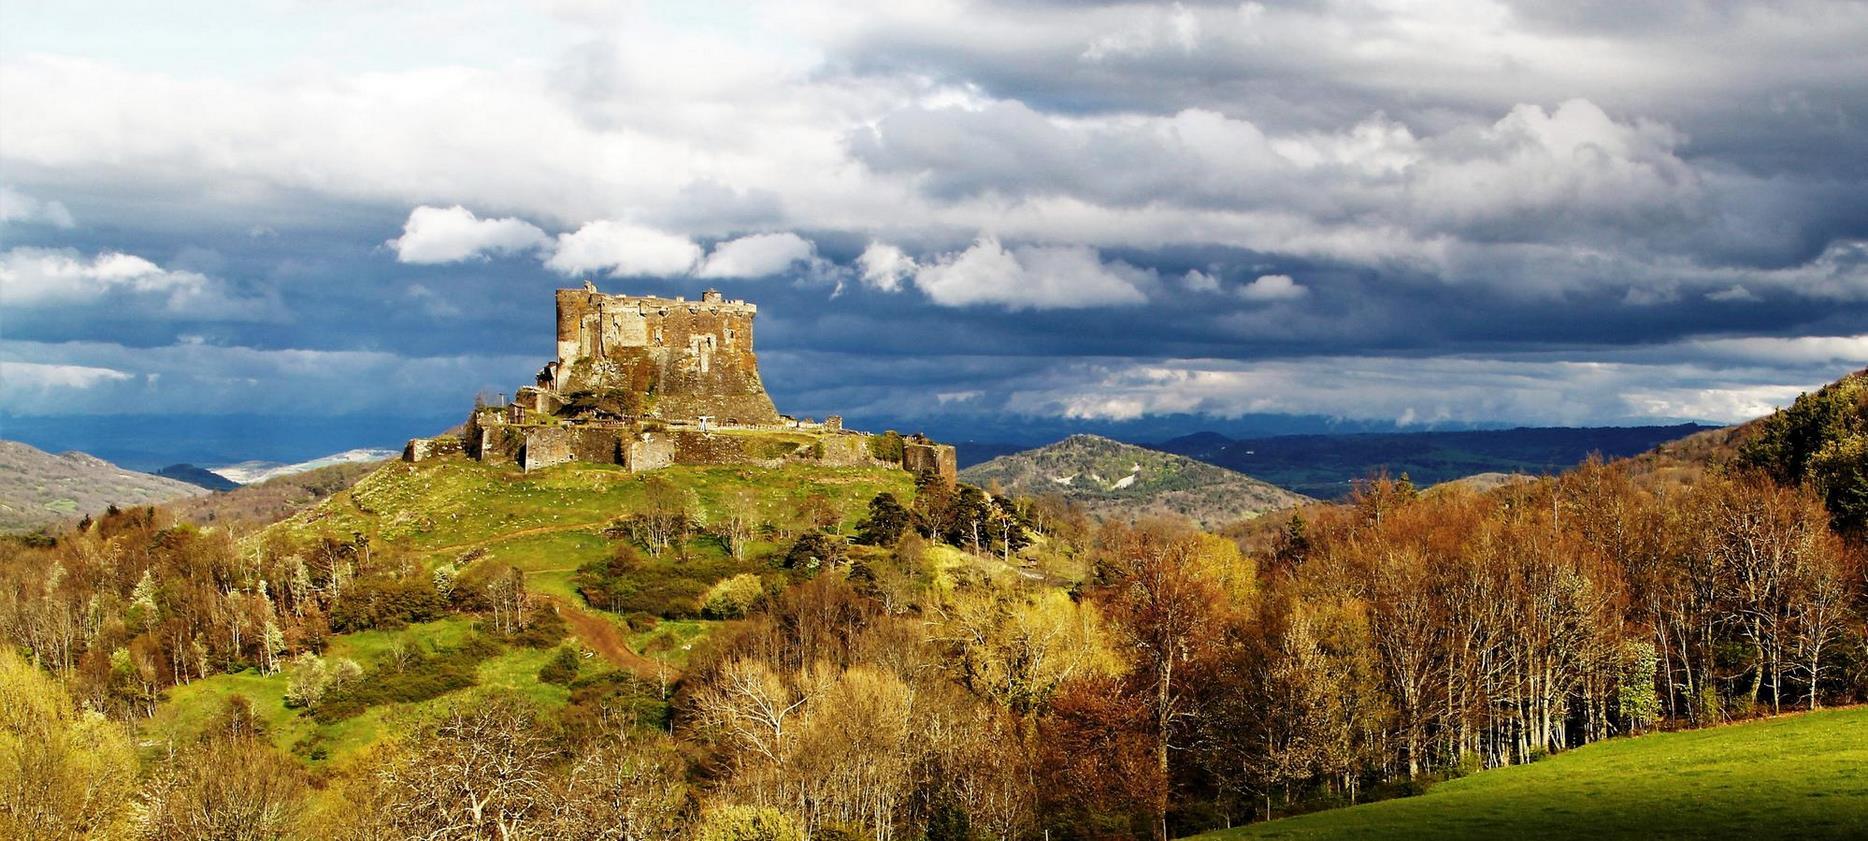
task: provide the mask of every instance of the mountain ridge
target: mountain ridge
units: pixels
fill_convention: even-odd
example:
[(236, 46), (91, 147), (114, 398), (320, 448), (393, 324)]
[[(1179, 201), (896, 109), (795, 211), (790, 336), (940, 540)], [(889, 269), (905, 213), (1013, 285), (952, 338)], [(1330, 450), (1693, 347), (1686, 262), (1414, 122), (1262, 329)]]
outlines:
[(1184, 515), (1204, 525), (1214, 526), (1313, 501), (1309, 498), (1239, 472), (1182, 456), (1081, 432), (1049, 445), (998, 457), (961, 471), (960, 479), (983, 487), (996, 483), (1007, 491), (1032, 495), (1056, 494), (1080, 504), (1096, 516), (1164, 514)]

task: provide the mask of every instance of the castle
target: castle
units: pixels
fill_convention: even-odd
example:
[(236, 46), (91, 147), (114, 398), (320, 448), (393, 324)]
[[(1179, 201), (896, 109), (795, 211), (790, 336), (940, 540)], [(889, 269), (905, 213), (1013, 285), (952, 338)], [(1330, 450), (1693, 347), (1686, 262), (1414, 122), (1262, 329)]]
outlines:
[(519, 388), (510, 404), (477, 406), (457, 435), (413, 439), (405, 448), (403, 459), (413, 463), (452, 453), (529, 470), (575, 461), (620, 465), (637, 472), (678, 464), (775, 464), (794, 461), (836, 466), (893, 466), (953, 484), (957, 470), (954, 448), (919, 436), (869, 435), (843, 429), (836, 415), (819, 422), (780, 416), (762, 383), (752, 343), (756, 305), (708, 290), (698, 300), (603, 294), (587, 281), (583, 289), (561, 289), (556, 292), (556, 356), (538, 372), (534, 385)]

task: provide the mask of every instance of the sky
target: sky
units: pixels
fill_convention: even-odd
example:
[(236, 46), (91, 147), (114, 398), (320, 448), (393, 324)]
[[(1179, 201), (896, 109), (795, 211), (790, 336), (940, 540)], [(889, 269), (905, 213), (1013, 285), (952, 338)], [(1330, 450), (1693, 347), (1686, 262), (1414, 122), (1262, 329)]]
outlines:
[(1868, 3), (1810, 2), (1357, 2), (1223, 3), (907, 2), (661, 3), (296, 0), (166, 3), (9, 0), (0, 16), (0, 435), (148, 463), (302, 457), (432, 433), (464, 416), (476, 392), (512, 392), (553, 354), (552, 289), (591, 280), (608, 292), (696, 296), (706, 287), (756, 301), (763, 376), (781, 411), (991, 441), (1083, 429), (1169, 432), (1734, 422), (1868, 364)]

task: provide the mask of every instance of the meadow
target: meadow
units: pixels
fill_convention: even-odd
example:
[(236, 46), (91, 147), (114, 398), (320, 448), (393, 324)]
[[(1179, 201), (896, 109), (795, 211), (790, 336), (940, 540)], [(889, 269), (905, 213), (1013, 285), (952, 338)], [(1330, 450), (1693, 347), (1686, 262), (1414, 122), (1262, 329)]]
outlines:
[(1203, 841), (1245, 841), (1249, 839), (1440, 839), (1553, 838), (1626, 839), (1836, 839), (1868, 837), (1868, 707), (1857, 706), (1691, 731), (1658, 733), (1600, 742), (1525, 765), (1484, 771), (1436, 785), (1421, 795), (1331, 810), (1195, 836)]

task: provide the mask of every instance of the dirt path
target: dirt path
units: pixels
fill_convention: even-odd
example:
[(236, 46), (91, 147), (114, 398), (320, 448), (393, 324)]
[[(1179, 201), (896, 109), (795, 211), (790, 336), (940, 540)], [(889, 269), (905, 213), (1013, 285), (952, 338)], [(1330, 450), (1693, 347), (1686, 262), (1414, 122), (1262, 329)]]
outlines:
[(579, 639), (615, 665), (649, 680), (671, 679), (680, 673), (674, 667), (641, 655), (630, 648), (622, 632), (613, 621), (585, 610), (559, 596), (543, 596)]

